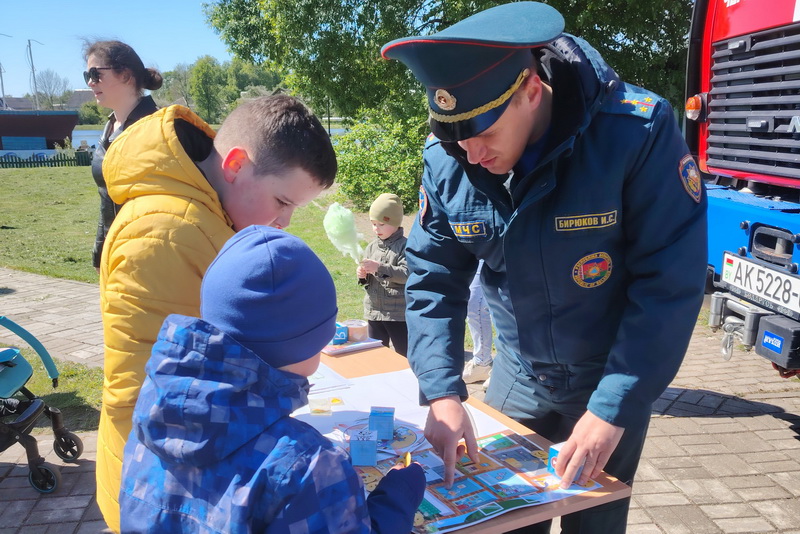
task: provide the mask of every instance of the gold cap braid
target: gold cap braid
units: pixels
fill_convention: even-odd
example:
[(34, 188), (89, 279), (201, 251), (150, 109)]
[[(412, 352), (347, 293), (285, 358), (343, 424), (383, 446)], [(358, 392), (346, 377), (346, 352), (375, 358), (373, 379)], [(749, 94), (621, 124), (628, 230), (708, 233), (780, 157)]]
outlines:
[(481, 106), (472, 110), (454, 115), (444, 115), (436, 112), (432, 109), (429, 109), (430, 116), (437, 121), (444, 123), (452, 123), (467, 120), (475, 117), (499, 106), (507, 101), (521, 85), (526, 78), (530, 75), (530, 69), (526, 68), (521, 72), (516, 80), (509, 89), (497, 98)]

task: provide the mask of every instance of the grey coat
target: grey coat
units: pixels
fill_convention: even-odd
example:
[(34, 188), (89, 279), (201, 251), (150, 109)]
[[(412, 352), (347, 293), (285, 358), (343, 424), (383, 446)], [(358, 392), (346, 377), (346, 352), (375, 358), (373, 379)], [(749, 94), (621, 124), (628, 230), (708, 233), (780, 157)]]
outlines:
[(375, 260), (381, 264), (375, 275), (369, 274), (365, 279), (359, 279), (359, 283), (363, 285), (367, 293), (364, 300), (365, 319), (376, 321), (405, 321), (405, 284), (409, 273), (405, 257), (406, 239), (402, 227), (385, 240), (378, 238), (368, 244), (364, 255), (365, 259)]

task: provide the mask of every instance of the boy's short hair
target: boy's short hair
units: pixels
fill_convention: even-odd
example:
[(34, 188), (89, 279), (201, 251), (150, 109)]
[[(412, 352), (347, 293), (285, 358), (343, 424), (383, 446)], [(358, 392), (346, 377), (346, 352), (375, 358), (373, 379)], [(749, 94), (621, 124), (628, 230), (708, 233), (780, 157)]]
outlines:
[(287, 95), (272, 95), (247, 101), (234, 109), (222, 123), (214, 142), (220, 153), (238, 145), (246, 148), (258, 175), (279, 175), (288, 169), (300, 167), (314, 177), (326, 189), (333, 184), (337, 170), (336, 156), (329, 136), (317, 117), (298, 99)]

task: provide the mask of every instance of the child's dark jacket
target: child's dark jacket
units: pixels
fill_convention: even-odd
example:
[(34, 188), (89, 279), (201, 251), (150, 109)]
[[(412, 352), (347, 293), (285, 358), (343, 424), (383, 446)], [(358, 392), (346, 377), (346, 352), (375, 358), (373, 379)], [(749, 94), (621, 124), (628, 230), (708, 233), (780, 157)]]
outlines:
[(366, 294), (364, 301), (365, 318), (374, 321), (405, 321), (405, 313), (406, 305), (404, 291), (409, 272), (406, 260), (405, 250), (407, 240), (401, 227), (385, 240), (378, 238), (368, 244), (364, 254), (364, 258), (378, 261), (381, 265), (375, 274), (370, 274), (364, 279), (359, 279), (359, 283), (365, 286)]
[(147, 377), (135, 408), (132, 433), (126, 446), (120, 496), (122, 532), (319, 532), (408, 532), (422, 495), (418, 478), (425, 480), (421, 470), (392, 471), (365, 500), (364, 489), (345, 452), (337, 448), (308, 424), (289, 417), (290, 413), (306, 404), (309, 385), (306, 378), (272, 368), (235, 340), (201, 319), (171, 314), (164, 323), (146, 368)]

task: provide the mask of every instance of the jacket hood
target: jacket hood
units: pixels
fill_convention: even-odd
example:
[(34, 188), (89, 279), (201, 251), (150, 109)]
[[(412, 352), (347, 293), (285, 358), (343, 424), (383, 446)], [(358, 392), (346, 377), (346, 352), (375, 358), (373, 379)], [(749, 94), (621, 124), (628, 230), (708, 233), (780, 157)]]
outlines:
[(539, 59), (545, 73), (544, 82), (552, 84), (554, 93), (552, 129), (553, 133), (552, 146), (571, 136), (579, 135), (589, 124), (606, 99), (621, 82), (617, 74), (603, 59), (597, 50), (581, 38), (566, 34), (542, 49)]
[(202, 466), (216, 463), (229, 456), (246, 443), (259, 435), (274, 422), (306, 404), (309, 387), (307, 378), (274, 369), (225, 333), (201, 319), (171, 314), (164, 322), (146, 367), (147, 378), (144, 382), (133, 418), (133, 431), (142, 443), (162, 460), (169, 463)]
[[(199, 137), (209, 145), (216, 133), (201, 119), (186, 107), (174, 105), (162, 109), (141, 119), (121, 133), (108, 149), (103, 164), (103, 174), (106, 179), (109, 195), (114, 202), (120, 205), (131, 199), (143, 196), (164, 194), (182, 197), (198, 201), (227, 221), (227, 216), (221, 211), (221, 204), (216, 192), (197, 166), (198, 151), (184, 146), (183, 142), (194, 145), (193, 141)], [(177, 128), (179, 124), (183, 135), (179, 135)], [(202, 154), (199, 159), (204, 159), (209, 154)], [(188, 152), (196, 154), (194, 160)]]

